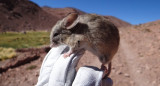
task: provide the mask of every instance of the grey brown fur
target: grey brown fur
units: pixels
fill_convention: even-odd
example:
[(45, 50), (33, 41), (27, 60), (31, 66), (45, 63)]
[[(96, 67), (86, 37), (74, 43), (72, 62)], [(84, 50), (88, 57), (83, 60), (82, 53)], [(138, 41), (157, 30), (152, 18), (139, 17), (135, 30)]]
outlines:
[(104, 64), (108, 64), (110, 62), (117, 51), (118, 49), (120, 37), (119, 36), (119, 32), (116, 26), (108, 20), (101, 16), (94, 14), (89, 14), (79, 15), (75, 13), (72, 13), (68, 15), (68, 16), (61, 20), (57, 22), (57, 23), (52, 29), (50, 37), (51, 45), (57, 45), (66, 44), (70, 47), (70, 51), (74, 52), (81, 49), (85, 49), (90, 51), (98, 57), (100, 61)]

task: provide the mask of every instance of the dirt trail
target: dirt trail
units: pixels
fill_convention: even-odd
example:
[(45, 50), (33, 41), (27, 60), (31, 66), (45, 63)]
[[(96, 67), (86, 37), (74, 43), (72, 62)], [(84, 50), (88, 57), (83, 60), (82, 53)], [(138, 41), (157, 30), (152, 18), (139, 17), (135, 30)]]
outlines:
[(127, 65), (126, 66), (128, 67), (131, 78), (132, 76), (132, 80), (134, 80), (135, 84), (135, 86), (153, 86), (147, 81), (149, 81), (148, 78), (145, 78), (145, 75), (140, 73), (137, 71), (139, 68), (141, 64), (141, 61), (140, 63), (139, 58), (137, 54), (134, 50), (134, 48), (129, 45), (124, 39), (121, 39), (121, 48), (123, 49), (122, 53), (125, 55), (124, 60), (126, 61)]

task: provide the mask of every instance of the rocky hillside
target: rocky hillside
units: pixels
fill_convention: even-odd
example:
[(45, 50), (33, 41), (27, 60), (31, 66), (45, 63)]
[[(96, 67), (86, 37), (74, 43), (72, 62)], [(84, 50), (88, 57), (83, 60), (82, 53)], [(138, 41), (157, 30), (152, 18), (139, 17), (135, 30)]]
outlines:
[[(64, 17), (69, 13), (72, 12), (76, 12), (80, 14), (84, 14), (85, 12), (79, 10), (74, 8), (60, 8), (40, 7), (36, 4), (28, 0), (0, 0), (0, 32), (13, 31), (18, 31), (35, 30), (51, 30), (52, 26), (53, 27), (57, 20), (58, 20)], [(109, 19), (119, 27), (123, 27), (131, 25), (130, 24), (119, 19), (111, 16), (107, 16), (105, 17)]]
[(122, 20), (117, 18), (113, 16), (103, 16), (108, 19), (112, 22), (118, 27), (124, 27), (131, 26), (131, 24)]
[(41, 9), (38, 5), (30, 1), (26, 0), (0, 0), (0, 30), (1, 32), (10, 31), (18, 31), (35, 30), (47, 30), (51, 28), (54, 25), (58, 18), (53, 16), (50, 14)]
[[(160, 86), (160, 72), (159, 74), (160, 68), (160, 53), (160, 45), (159, 47), (160, 41), (160, 20), (157, 21), (128, 27), (126, 27), (120, 28), (120, 37), (121, 39), (118, 53), (115, 56), (112, 62), (113, 62), (112, 71), (110, 76), (113, 80), (113, 86)], [(39, 49), (35, 49), (17, 50), (18, 54), (20, 55), (16, 58), (12, 59), (9, 61), (3, 62), (3, 66), (1, 65), (0, 69), (6, 71), (2, 73), (0, 75), (0, 86), (33, 86), (36, 84), (39, 74), (40, 67), (42, 63), (43, 59), (46, 54), (46, 51), (48, 51), (48, 48), (41, 48)], [(81, 59), (78, 65), (78, 67), (80, 67), (86, 65), (95, 66), (100, 67), (100, 63), (97, 58), (97, 57), (90, 53), (91, 52), (86, 52)], [(20, 62), (24, 63), (20, 65)], [(27, 59), (26, 63), (25, 59)], [(13, 66), (16, 65), (18, 66)]]

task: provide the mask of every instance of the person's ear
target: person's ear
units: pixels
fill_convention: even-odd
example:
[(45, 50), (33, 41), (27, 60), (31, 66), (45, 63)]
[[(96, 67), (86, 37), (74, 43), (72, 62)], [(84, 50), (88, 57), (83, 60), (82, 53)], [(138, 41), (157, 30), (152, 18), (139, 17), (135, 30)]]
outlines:
[(78, 14), (76, 13), (70, 13), (64, 20), (64, 26), (66, 29), (70, 29), (74, 27), (78, 22), (74, 22), (77, 20), (78, 16)]

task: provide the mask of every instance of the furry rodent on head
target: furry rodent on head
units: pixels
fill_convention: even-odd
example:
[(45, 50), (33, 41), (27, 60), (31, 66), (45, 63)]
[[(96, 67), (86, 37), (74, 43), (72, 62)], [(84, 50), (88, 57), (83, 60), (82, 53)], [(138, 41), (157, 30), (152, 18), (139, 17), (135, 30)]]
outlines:
[(117, 27), (109, 21), (102, 16), (101, 16), (94, 14), (89, 14), (79, 15), (76, 13), (72, 13), (70, 14), (61, 20), (58, 21), (52, 29), (50, 36), (51, 45), (60, 45), (65, 44), (69, 46), (71, 52), (74, 52), (81, 49), (85, 49), (90, 51), (94, 54), (98, 56), (99, 60), (104, 64), (109, 63), (116, 52), (117, 52), (119, 43), (119, 33)]

